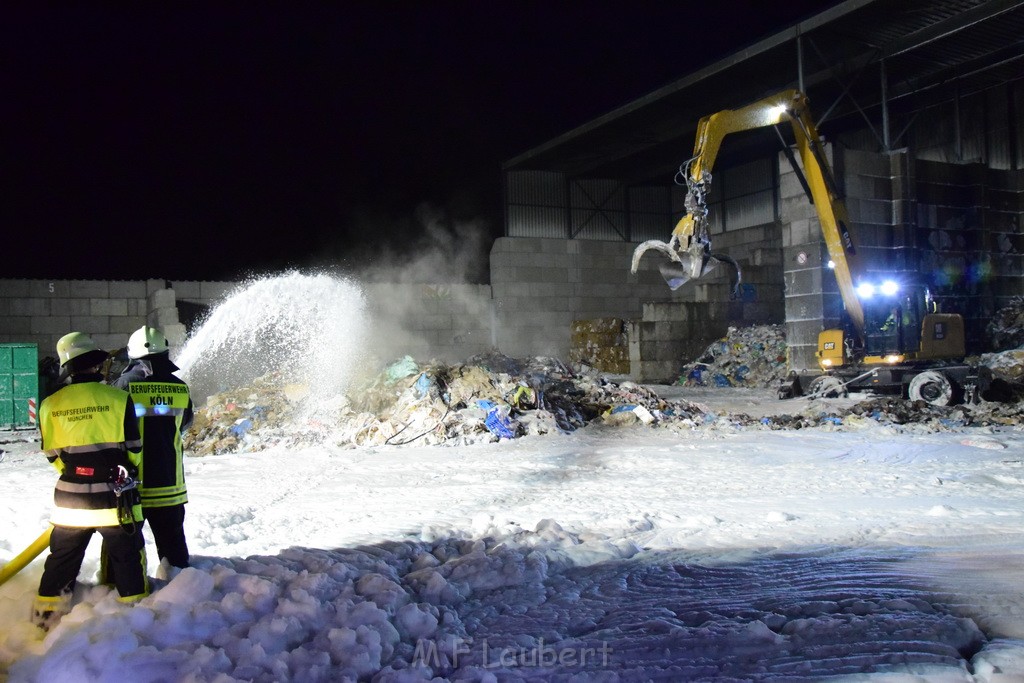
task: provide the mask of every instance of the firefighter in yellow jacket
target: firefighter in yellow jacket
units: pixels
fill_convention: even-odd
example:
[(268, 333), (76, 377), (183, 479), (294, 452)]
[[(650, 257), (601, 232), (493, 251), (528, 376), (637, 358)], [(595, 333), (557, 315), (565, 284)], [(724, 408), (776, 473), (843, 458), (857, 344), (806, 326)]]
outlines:
[[(184, 531), (185, 505), (188, 501), (183, 465), (182, 432), (192, 423), (193, 407), (188, 385), (174, 374), (179, 369), (170, 359), (167, 337), (157, 328), (144, 325), (129, 337), (126, 351), (132, 362), (112, 385), (130, 392), (143, 443), (142, 463), (139, 476), (141, 501), (144, 517), (152, 532), (160, 560), (178, 569), (189, 567), (189, 552)], [(156, 574), (161, 578), (162, 566)]]
[(135, 483), (142, 445), (134, 410), (128, 393), (102, 383), (100, 365), (109, 357), (85, 333), (73, 332), (61, 338), (56, 345), (63, 376), (70, 377), (70, 382), (43, 400), (39, 412), (42, 448), (48, 459), (61, 474), (55, 487), (50, 546), (33, 611), (33, 621), (46, 630), (69, 609), (71, 596), (90, 540), (94, 532), (102, 534), (115, 578), (115, 585), (122, 602), (135, 602), (149, 594), (146, 557), (141, 529), (142, 511)]

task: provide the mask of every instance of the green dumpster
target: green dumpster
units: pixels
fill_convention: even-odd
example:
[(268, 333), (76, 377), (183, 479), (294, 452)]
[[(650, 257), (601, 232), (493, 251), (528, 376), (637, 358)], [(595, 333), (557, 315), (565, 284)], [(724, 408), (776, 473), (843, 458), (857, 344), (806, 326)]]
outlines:
[(37, 345), (28, 343), (0, 343), (0, 429), (26, 428), (35, 426), (39, 383)]

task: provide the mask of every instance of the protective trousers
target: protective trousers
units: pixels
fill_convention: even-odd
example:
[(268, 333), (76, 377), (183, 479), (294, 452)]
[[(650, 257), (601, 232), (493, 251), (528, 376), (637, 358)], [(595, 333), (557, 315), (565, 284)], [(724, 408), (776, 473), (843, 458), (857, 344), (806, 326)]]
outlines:
[(133, 602), (149, 594), (146, 558), (142, 533), (138, 531), (129, 535), (119, 526), (88, 528), (54, 526), (50, 542), (50, 553), (46, 559), (39, 589), (39, 598), (57, 597), (72, 590), (83, 562), (88, 545), (94, 532), (98, 532), (102, 535), (114, 578), (114, 582), (122, 602)]
[(173, 567), (184, 568), (189, 566), (189, 554), (186, 538), (183, 527), (186, 507), (182, 504), (172, 506), (148, 508), (144, 507), (143, 512), (145, 520), (149, 525), (155, 541), (159, 558), (167, 560)]

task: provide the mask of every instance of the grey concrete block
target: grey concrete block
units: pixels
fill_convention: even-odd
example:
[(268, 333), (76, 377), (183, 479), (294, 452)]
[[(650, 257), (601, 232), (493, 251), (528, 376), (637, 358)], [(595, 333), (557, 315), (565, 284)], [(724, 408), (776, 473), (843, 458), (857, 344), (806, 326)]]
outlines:
[(823, 300), (821, 295), (806, 295), (802, 296), (787, 296), (785, 302), (785, 310), (787, 323), (793, 323), (810, 320), (819, 325), (822, 319), (824, 307)]
[(204, 281), (200, 283), (201, 300), (209, 302), (220, 301), (228, 297), (229, 294), (238, 287), (238, 283), (230, 282), (210, 282)]
[(170, 289), (160, 289), (151, 293), (148, 298), (148, 307), (150, 312), (162, 309), (176, 307), (176, 298), (174, 290)]
[(128, 316), (128, 305), (126, 299), (95, 299), (90, 299), (90, 315), (101, 316)]
[(515, 281), (515, 273), (516, 269), (510, 265), (496, 265), (493, 260), (490, 266), (490, 281), (492, 284), (505, 283), (510, 283)]
[(863, 151), (854, 149), (843, 149), (843, 168), (847, 176), (858, 174), (872, 176), (888, 177), (892, 174), (891, 162), (888, 155)]
[(752, 324), (765, 324), (769, 322), (778, 322), (773, 320), (772, 309), (770, 305), (766, 303), (744, 303), (742, 306), (742, 319), (746, 322)]
[(109, 332), (113, 334), (121, 334), (125, 335), (125, 345), (127, 342), (127, 337), (145, 324), (146, 320), (145, 316), (112, 316), (109, 320)]
[(109, 296), (112, 298), (141, 298), (147, 295), (145, 281), (113, 281), (109, 283)]
[(795, 197), (793, 198), (784, 198), (780, 200), (779, 213), (779, 219), (784, 223), (807, 218), (816, 218), (816, 213), (815, 208), (803, 197)]
[(573, 284), (567, 283), (543, 282), (541, 283), (531, 283), (528, 285), (530, 296), (544, 299), (552, 297), (571, 297), (576, 295), (576, 288)]
[(4, 279), (0, 279), (0, 298), (17, 298), (29, 296), (30, 286), (30, 281), (26, 280)]
[(134, 317), (139, 317), (144, 319), (147, 313), (147, 300), (143, 298), (144, 299), (127, 299), (127, 307), (128, 315)]
[(529, 237), (531, 238), (509, 238), (511, 245), (510, 251), (533, 253), (540, 253), (546, 250), (544, 248), (545, 243), (558, 242), (563, 240), (546, 240), (542, 238)]
[(30, 289), (28, 296), (33, 297), (47, 298), (54, 297), (65, 297), (69, 296), (70, 286), (70, 282), (65, 280), (40, 280), (37, 279), (29, 281)]
[(202, 296), (202, 290), (200, 282), (196, 281), (172, 281), (172, 288), (175, 292), (176, 300), (200, 299)]
[[(804, 190), (797, 175), (790, 170), (780, 173), (778, 196), (781, 198), (792, 198), (804, 195)], [(788, 162), (784, 168), (789, 169)]]
[(161, 329), (161, 330), (168, 326), (179, 323), (178, 312), (176, 308), (163, 308), (148, 312), (146, 319), (146, 324)]
[(146, 295), (147, 297), (153, 293), (153, 292), (167, 288), (167, 281), (163, 279), (149, 279), (145, 281), (146, 287)]
[(109, 284), (107, 281), (91, 280), (73, 280), (69, 282), (69, 291), (68, 296), (75, 298), (105, 298), (109, 297)]
[(91, 335), (96, 334), (105, 334), (110, 333), (109, 316), (101, 316), (87, 315), (85, 316), (71, 316), (70, 321), (70, 328), (66, 331), (80, 331), (85, 332)]
[(22, 316), (48, 316), (52, 313), (49, 299), (31, 298), (16, 298), (9, 301), (11, 315)]
[(31, 332), (34, 334), (57, 334), (62, 335), (74, 331), (92, 332), (92, 330), (85, 327), (77, 328), (72, 328), (72, 317), (68, 316), (47, 316), (43, 317), (31, 317)]
[(0, 334), (13, 335), (29, 334), (33, 332), (32, 325), (32, 318), (28, 316), (4, 316), (0, 318)]
[(55, 315), (82, 316), (91, 314), (91, 300), (86, 299), (55, 298), (50, 300), (50, 314)]
[(790, 369), (799, 371), (818, 369), (816, 353), (817, 349), (816, 346), (804, 345), (795, 345), (789, 344), (787, 354)]

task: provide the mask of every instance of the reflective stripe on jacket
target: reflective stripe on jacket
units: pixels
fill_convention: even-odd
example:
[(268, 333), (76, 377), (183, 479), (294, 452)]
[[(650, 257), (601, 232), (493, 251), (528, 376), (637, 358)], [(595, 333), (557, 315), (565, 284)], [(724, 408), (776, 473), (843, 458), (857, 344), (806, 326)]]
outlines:
[(142, 507), (153, 508), (183, 504), (187, 502), (187, 490), (184, 478), (182, 455), (183, 451), (181, 431), (186, 420), (191, 421), (191, 401), (188, 386), (181, 380), (173, 376), (166, 378), (154, 376), (141, 381), (130, 381), (128, 385), (143, 442), (142, 465), (140, 469)]
[[(120, 466), (136, 468), (141, 460), (141, 441), (128, 393), (100, 383), (98, 374), (73, 377), (72, 383), (45, 398), (38, 411), (43, 450), (61, 473), (54, 491), (55, 508), (50, 521), (56, 525), (87, 528), (118, 525), (117, 499), (112, 487)], [(142, 521), (141, 506), (136, 506), (133, 510), (136, 521)]]

